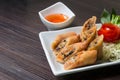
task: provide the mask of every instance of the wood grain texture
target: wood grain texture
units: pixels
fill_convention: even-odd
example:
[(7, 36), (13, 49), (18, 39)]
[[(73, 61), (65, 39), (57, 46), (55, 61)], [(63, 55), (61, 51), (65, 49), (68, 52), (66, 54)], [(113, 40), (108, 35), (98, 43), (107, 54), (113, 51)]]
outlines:
[(100, 20), (100, 16), (103, 9), (105, 8), (109, 10), (112, 8), (116, 9), (118, 14), (120, 14), (120, 4), (119, 6), (120, 1), (118, 0), (68, 0), (21, 0), (0, 0), (0, 80), (119, 80), (120, 78), (120, 68), (119, 70), (120, 65), (116, 65), (88, 71), (80, 73), (75, 73), (75, 74), (58, 77), (56, 77), (53, 75), (48, 63), (42, 47), (38, 36), (39, 32), (43, 31), (47, 31), (47, 29), (40, 20), (38, 13), (41, 10), (59, 1), (60, 1), (67, 5), (76, 15), (76, 17), (73, 23), (68, 27), (73, 26), (75, 26), (82, 25), (85, 20), (90, 17), (94, 15), (98, 17), (97, 23), (98, 22), (99, 24)]

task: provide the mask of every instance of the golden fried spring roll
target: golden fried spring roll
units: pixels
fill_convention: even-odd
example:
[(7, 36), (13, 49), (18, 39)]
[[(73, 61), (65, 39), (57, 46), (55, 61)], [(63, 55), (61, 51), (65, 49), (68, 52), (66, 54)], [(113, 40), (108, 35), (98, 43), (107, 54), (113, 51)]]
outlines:
[(74, 43), (80, 42), (79, 41), (79, 36), (77, 35), (73, 36), (71, 36), (64, 39), (63, 39), (53, 51), (55, 55), (58, 55), (63, 48)]
[(90, 42), (95, 38), (96, 34), (96, 17), (94, 15), (93, 17), (88, 19), (84, 24), (82, 30), (80, 34), (81, 41), (89, 40), (87, 41)]
[(51, 46), (54, 53), (56, 56), (60, 51), (61, 49), (68, 45), (75, 43), (79, 41), (79, 36), (74, 32), (66, 32), (68, 33), (61, 34), (56, 37), (54, 41), (53, 41)]
[(102, 53), (103, 49), (102, 51), (103, 45), (103, 35), (99, 35), (101, 36), (96, 37), (90, 44), (88, 47), (88, 50), (97, 50), (98, 53), (97, 54), (98, 59), (100, 59), (102, 56), (103, 51)]
[(93, 40), (94, 40), (94, 39), (96, 36), (96, 28), (91, 28), (93, 29), (83, 32), (81, 32), (80, 37), (81, 41), (87, 41), (89, 45), (89, 43)]
[(83, 51), (79, 52), (71, 57), (66, 61), (64, 65), (64, 69), (67, 70), (79, 67), (88, 65), (93, 64), (96, 62), (97, 56), (97, 51), (96, 50), (92, 50), (90, 51)]
[(92, 16), (92, 18), (90, 18), (86, 21), (85, 22), (83, 25), (82, 32), (92, 29), (94, 27), (96, 27), (96, 18), (97, 20), (96, 16)]
[(68, 32), (66, 33), (57, 35), (55, 39), (52, 43), (51, 47), (53, 50), (58, 46), (61, 41), (68, 37), (74, 36), (78, 35), (74, 32)]
[(87, 49), (87, 45), (88, 47), (87, 42), (78, 42), (80, 43), (75, 43), (66, 47), (63, 48), (60, 53), (56, 56), (56, 60), (61, 63), (63, 63), (68, 59), (69, 59), (70, 56), (80, 51)]

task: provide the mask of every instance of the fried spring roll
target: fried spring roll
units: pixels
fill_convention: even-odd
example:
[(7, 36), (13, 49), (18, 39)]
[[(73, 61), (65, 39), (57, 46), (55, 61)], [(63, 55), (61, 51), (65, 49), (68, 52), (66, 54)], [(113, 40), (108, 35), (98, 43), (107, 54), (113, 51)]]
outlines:
[(96, 34), (96, 23), (95, 25), (96, 21), (96, 17), (94, 15), (93, 17), (88, 19), (84, 24), (82, 30), (80, 34), (81, 41), (89, 40), (87, 41), (90, 42), (95, 38)]
[(79, 42), (80, 38), (79, 37), (76, 33), (72, 32), (68, 32), (68, 33), (58, 35), (54, 41), (53, 40), (52, 46), (51, 46), (53, 51), (56, 56), (61, 50), (62, 49), (66, 46), (67, 46), (71, 44)]
[(80, 51), (87, 49), (88, 44), (86, 43), (88, 42), (78, 42), (80, 43), (75, 43), (66, 47), (63, 48), (60, 53), (56, 56), (56, 60), (61, 63), (63, 63), (68, 59), (69, 59), (70, 56)]
[(89, 45), (89, 43), (93, 40), (94, 40), (94, 39), (96, 35), (96, 28), (92, 28), (91, 30), (83, 32), (81, 32), (80, 37), (81, 41), (87, 41)]
[(56, 49), (56, 48), (61, 42), (62, 41), (66, 38), (73, 36), (74, 36), (78, 35), (74, 32), (68, 32), (66, 33), (57, 35), (55, 39), (52, 43), (51, 47), (53, 50)]
[(96, 50), (93, 50), (89, 51), (84, 51), (78, 52), (78, 53), (74, 55), (66, 61), (64, 65), (64, 69), (67, 70), (79, 67), (88, 65), (93, 64), (96, 62), (97, 56), (97, 51)]
[(97, 37), (89, 44), (88, 49), (89, 50), (97, 50), (98, 53), (97, 54), (98, 59), (100, 59), (102, 56), (103, 51), (102, 53), (103, 49), (102, 51), (103, 45), (103, 35), (101, 35)]
[(97, 20), (96, 16), (92, 16), (92, 18), (90, 18), (86, 21), (85, 22), (83, 25), (82, 32), (84, 32), (93, 28), (96, 27), (96, 18)]

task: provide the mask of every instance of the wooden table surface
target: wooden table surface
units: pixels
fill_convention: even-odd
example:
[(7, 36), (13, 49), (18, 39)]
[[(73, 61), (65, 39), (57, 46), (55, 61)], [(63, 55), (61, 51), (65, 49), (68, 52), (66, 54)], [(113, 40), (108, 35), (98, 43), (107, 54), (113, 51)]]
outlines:
[(47, 28), (43, 24), (40, 19), (38, 13), (41, 10), (59, 1), (60, 1), (67, 5), (76, 15), (76, 17), (74, 21), (70, 26), (79, 26), (83, 24), (85, 20), (89, 18), (94, 15), (97, 16), (97, 23), (100, 23), (100, 15), (104, 8), (108, 9), (106, 10), (112, 10), (110, 9), (115, 8), (118, 14), (120, 14), (120, 0), (0, 0), (0, 80), (120, 80), (120, 64), (101, 68), (73, 74), (62, 76), (57, 77), (53, 75), (53, 74), (48, 63), (38, 36), (39, 32), (43, 31), (47, 31)]

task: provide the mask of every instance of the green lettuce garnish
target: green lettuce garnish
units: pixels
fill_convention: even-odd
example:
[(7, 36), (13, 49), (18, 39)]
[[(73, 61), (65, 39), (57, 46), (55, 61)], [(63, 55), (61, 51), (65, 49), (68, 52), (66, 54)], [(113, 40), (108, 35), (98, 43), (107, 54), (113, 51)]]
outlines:
[(101, 22), (102, 24), (107, 23), (111, 23), (116, 25), (120, 27), (120, 15), (117, 15), (115, 9), (111, 9), (113, 10), (110, 12), (109, 12), (105, 9), (104, 9), (102, 14), (101, 17)]

